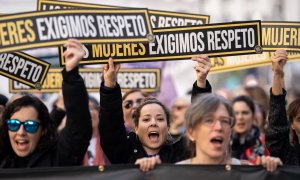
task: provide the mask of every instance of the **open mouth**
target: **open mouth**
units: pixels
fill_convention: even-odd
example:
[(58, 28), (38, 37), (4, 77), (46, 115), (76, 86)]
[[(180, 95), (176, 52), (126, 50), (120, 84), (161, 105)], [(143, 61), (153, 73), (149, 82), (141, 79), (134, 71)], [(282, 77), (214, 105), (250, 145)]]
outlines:
[(156, 131), (150, 131), (148, 134), (148, 138), (149, 136), (150, 141), (155, 142), (157, 142), (159, 138), (159, 133)]
[(15, 141), (18, 147), (21, 148), (25, 148), (29, 143), (29, 141), (27, 140), (17, 140)]
[(242, 122), (238, 122), (236, 125), (239, 127), (243, 127), (247, 124), (243, 122)]
[(222, 137), (215, 137), (211, 139), (210, 142), (216, 145), (222, 145), (223, 141), (224, 143), (224, 138)]

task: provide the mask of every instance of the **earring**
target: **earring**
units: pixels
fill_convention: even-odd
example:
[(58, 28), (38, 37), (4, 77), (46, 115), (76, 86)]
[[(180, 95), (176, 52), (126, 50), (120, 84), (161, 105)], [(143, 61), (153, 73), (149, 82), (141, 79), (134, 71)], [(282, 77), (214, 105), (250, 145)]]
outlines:
[(191, 138), (190, 137), (190, 141), (193, 143), (195, 143), (195, 139)]

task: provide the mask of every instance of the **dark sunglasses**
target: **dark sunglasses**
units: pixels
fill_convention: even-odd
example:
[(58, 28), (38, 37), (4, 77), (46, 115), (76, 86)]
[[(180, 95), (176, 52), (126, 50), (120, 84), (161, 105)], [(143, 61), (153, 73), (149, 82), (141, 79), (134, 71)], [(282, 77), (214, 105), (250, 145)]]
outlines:
[[(128, 100), (124, 101), (124, 106), (127, 110), (128, 109), (132, 108), (133, 104), (134, 104), (134, 101), (132, 100)], [(138, 98), (135, 102), (137, 105), (139, 105), (145, 100), (141, 98), (139, 100)]]
[(29, 133), (36, 133), (40, 125), (40, 123), (36, 121), (30, 120), (24, 121), (26, 122), (21, 122), (20, 120), (14, 119), (8, 119), (10, 120), (6, 120), (6, 124), (7, 124), (9, 130), (13, 132), (14, 132), (18, 131), (21, 125), (23, 124), (25, 131)]

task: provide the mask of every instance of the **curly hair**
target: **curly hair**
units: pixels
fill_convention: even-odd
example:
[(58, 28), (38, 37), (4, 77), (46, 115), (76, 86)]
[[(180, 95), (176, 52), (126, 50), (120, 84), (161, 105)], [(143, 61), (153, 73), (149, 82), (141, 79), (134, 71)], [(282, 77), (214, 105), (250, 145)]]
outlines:
[(54, 121), (50, 118), (49, 112), (47, 108), (43, 102), (39, 99), (38, 98), (31, 95), (26, 95), (16, 100), (15, 100), (8, 104), (4, 111), (2, 115), (2, 121), (0, 121), (0, 149), (1, 147), (0, 155), (0, 159), (1, 159), (5, 156), (13, 154), (13, 150), (11, 146), (9, 138), (7, 124), (6, 126), (5, 120), (10, 119), (12, 115), (20, 110), (21, 108), (26, 107), (33, 107), (38, 113), (38, 119), (40, 120), (42, 129), (42, 134), (37, 146), (36, 150), (39, 150), (46, 149), (57, 141), (57, 132)]

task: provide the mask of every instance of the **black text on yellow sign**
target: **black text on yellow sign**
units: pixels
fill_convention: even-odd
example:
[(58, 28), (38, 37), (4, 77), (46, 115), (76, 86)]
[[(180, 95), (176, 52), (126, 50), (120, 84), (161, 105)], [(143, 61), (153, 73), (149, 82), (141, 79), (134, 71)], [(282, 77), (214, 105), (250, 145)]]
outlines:
[(102, 10), (68, 10), (27, 13), (3, 16), (0, 17), (0, 52), (16, 51), (19, 50), (39, 47), (61, 45), (65, 43), (68, 38), (76, 38), (80, 40), (84, 43), (88, 43), (103, 42), (107, 43), (114, 42), (148, 42), (147, 36), (152, 34), (152, 30), (147, 9), (104, 9)]
[[(155, 37), (155, 43), (109, 43), (85, 44), (86, 56), (83, 61), (80, 62), (83, 64), (89, 64), (106, 63), (109, 57), (113, 57), (116, 62), (131, 62), (152, 61), (173, 60), (186, 59), (191, 57), (191, 55), (198, 54), (207, 54), (211, 57), (250, 54), (261, 53), (261, 32), (260, 21), (249, 21), (247, 22), (214, 24), (207, 25), (185, 27), (158, 29), (154, 29)], [(64, 49), (60, 49), (61, 66), (65, 64), (62, 54)]]
[[(146, 92), (159, 92), (160, 89), (161, 77), (160, 69), (156, 68), (157, 69), (120, 69), (118, 76), (118, 82), (123, 92), (127, 91), (131, 89), (139, 88)], [(88, 68), (90, 69), (79, 69), (80, 74), (83, 78), (88, 92), (99, 92), (100, 84), (101, 84), (102, 70), (98, 69)], [(62, 69), (50, 69), (47, 75), (41, 90), (39, 92), (59, 92), (62, 86), (62, 77), (61, 73)], [(38, 92), (38, 91), (27, 86), (19, 82), (10, 80), (9, 83), (9, 89), (10, 93), (14, 93), (23, 91), (34, 92)]]
[(9, 78), (25, 84), (31, 87), (39, 89), (43, 83), (50, 66), (50, 64), (49, 63), (35, 58), (31, 56), (24, 53), (16, 52), (14, 53), (0, 53), (0, 74), (1, 74)]
[(264, 50), (269, 51), (274, 51), (278, 49), (284, 49), (290, 51), (300, 51), (300, 22), (262, 22), (262, 33)]
[[(238, 56), (228, 56), (224, 57), (210, 58), (212, 66), (212, 69), (210, 70), (210, 74), (216, 73), (227, 72), (231, 72), (231, 71), (247, 69), (252, 68), (264, 66), (271, 66), (271, 56), (273, 55), (274, 51), (272, 52), (265, 52), (261, 54), (257, 54)], [(290, 62), (295, 61), (299, 61), (300, 59), (300, 52), (288, 52), (289, 63)]]
[[(149, 15), (152, 28), (158, 28), (173, 27), (186, 26), (197, 25), (208, 24), (209, 22), (209, 16), (207, 15), (192, 14), (186, 13), (179, 13), (166, 11), (150, 10), (149, 11)], [(43, 11), (67, 9), (96, 9), (115, 8), (119, 8), (124, 9), (125, 7), (112, 6), (95, 4), (80, 3), (74, 2), (59, 1), (47, 0), (39, 0), (38, 3), (38, 9), (39, 11)]]

